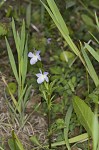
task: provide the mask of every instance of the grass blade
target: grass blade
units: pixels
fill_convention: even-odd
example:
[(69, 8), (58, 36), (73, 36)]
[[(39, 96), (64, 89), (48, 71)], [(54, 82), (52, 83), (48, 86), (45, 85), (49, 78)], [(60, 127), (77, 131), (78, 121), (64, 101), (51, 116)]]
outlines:
[(41, 2), (44, 6), (53, 20), (56, 25), (61, 33), (63, 32), (61, 27), (57, 21), (55, 17), (51, 11), (47, 6), (46, 4), (45, 4), (40, 0)]
[[(79, 56), (79, 57), (83, 64), (84, 64), (83, 58), (82, 58), (78, 49), (70, 37), (68, 31), (67, 27), (64, 21), (64, 23), (60, 23), (62, 22), (60, 21), (59, 20), (60, 17), (60, 20), (64, 20), (63, 19), (58, 9), (56, 4), (55, 4), (54, 0), (50, 1), (51, 0), (47, 0), (47, 1), (49, 5), (50, 9), (49, 9), (47, 5), (40, 0), (41, 2), (44, 6), (53, 20), (59, 30), (66, 41), (74, 53), (78, 56)], [(57, 14), (59, 14), (59, 17), (58, 19)], [(52, 7), (53, 4), (53, 9)]]
[(21, 94), (18, 100), (18, 102), (16, 108), (20, 107), (18, 108), (20, 108), (21, 102), (23, 101), (23, 97), (26, 91), (27, 87), (27, 85), (26, 85)]
[[(86, 133), (79, 135), (75, 137), (69, 139), (69, 142), (70, 144), (82, 141), (88, 138), (88, 134)], [(60, 146), (65, 145), (65, 141), (58, 141), (60, 142), (56, 142), (52, 144), (52, 147)]]
[(20, 58), (23, 54), (23, 53), (25, 42), (25, 23), (23, 19), (23, 22), (21, 30), (21, 36), (20, 49), (21, 50), (20, 53)]
[(17, 41), (18, 41), (17, 36), (15, 25), (14, 19), (12, 17), (12, 29), (14, 38), (17, 51), (18, 55), (19, 55), (20, 48)]
[(47, 0), (48, 4), (49, 4), (50, 8), (52, 11), (57, 21), (61, 27), (64, 32), (65, 35), (69, 35), (69, 32), (67, 27), (60, 13), (58, 8), (57, 7), (54, 1), (55, 0)]
[(85, 61), (88, 69), (88, 71), (96, 86), (96, 88), (99, 84), (99, 79), (93, 66), (84, 48), (82, 46), (81, 50)]
[(27, 72), (27, 67), (28, 59), (27, 54), (28, 52), (27, 41), (26, 39), (25, 50), (24, 48), (24, 52), (23, 56), (24, 54), (23, 58), (22, 71), (22, 85), (24, 86), (25, 81)]
[(94, 58), (99, 62), (99, 55), (89, 44), (85, 43), (85, 48), (87, 48), (87, 49)]
[(0, 145), (0, 150), (5, 150), (1, 147)]
[(97, 26), (98, 32), (99, 30), (99, 23), (98, 18), (96, 13), (95, 11), (95, 17)]
[(31, 85), (27, 88), (24, 98), (24, 108), (26, 104), (26, 103), (28, 100), (28, 99), (32, 86)]
[(89, 32), (91, 36), (95, 39), (95, 40), (99, 45), (99, 40), (90, 32)]
[[(17, 40), (17, 44), (19, 48), (18, 51), (18, 56), (20, 56), (20, 49), (21, 41), (18, 30), (16, 33), (18, 34), (16, 34), (17, 38), (16, 36)], [(19, 60), (20, 60), (20, 59), (19, 58)]]
[(98, 117), (96, 112), (95, 115), (93, 122), (93, 150), (98, 150), (97, 147), (99, 146), (97, 146), (99, 142), (98, 143), (99, 139), (99, 130)]
[(29, 28), (31, 21), (31, 3), (29, 3), (26, 10), (26, 20), (27, 28)]
[(9, 44), (7, 38), (5, 38), (7, 47), (8, 54), (11, 66), (15, 77), (17, 81), (18, 82), (19, 82), (18, 78), (18, 74), (15, 62), (13, 54)]

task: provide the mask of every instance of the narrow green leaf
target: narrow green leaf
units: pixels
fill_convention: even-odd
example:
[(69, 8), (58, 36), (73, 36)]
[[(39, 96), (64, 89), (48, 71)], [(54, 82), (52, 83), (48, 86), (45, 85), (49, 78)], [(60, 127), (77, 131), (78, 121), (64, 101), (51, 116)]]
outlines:
[(61, 33), (62, 34), (63, 33), (62, 29), (60, 25), (57, 21), (55, 17), (51, 11), (47, 6), (46, 4), (45, 4), (40, 0), (41, 2), (44, 6), (53, 20), (56, 25)]
[(73, 100), (73, 106), (76, 114), (80, 122), (84, 128), (85, 128), (89, 135), (93, 136), (93, 124), (94, 114), (91, 110), (89, 106), (82, 100), (78, 97), (76, 95)]
[(12, 17), (12, 29), (14, 38), (17, 51), (18, 55), (19, 54), (19, 50), (20, 50), (18, 43), (17, 35), (15, 25), (14, 19)]
[[(69, 139), (69, 142), (70, 144), (83, 141), (84, 140), (88, 139), (88, 134), (86, 133), (79, 135)], [(51, 147), (52, 146), (53, 147), (65, 145), (65, 141), (60, 141), (58, 142), (52, 143)]]
[(67, 27), (59, 11), (59, 10), (56, 5), (54, 1), (55, 0), (47, 0), (48, 3), (50, 8), (52, 11), (57, 21), (61, 27), (64, 32), (64, 34), (69, 35), (69, 32)]
[(1, 147), (0, 145), (0, 150), (5, 150)]
[(27, 72), (27, 66), (28, 60), (27, 53), (28, 53), (27, 40), (26, 41), (26, 42), (24, 50), (23, 58), (22, 71), (22, 85), (24, 86), (25, 81)]
[(16, 110), (17, 109), (21, 111), (20, 108), (21, 103), (23, 99), (23, 97), (26, 91), (27, 87), (27, 85), (26, 85), (21, 94), (18, 100), (18, 102), (16, 106)]
[(82, 142), (80, 141), (87, 140), (89, 136), (88, 137), (88, 133), (85, 133), (74, 137), (70, 139), (69, 138), (69, 143)]
[(15, 133), (14, 132), (14, 137), (17, 145), (19, 149), (20, 150), (24, 150), (24, 149), (22, 144)]
[(65, 125), (66, 127), (64, 129), (64, 133), (65, 143), (67, 147), (68, 150), (71, 150), (69, 143), (68, 135), (69, 129), (70, 118), (71, 118), (73, 108), (71, 104), (70, 107), (69, 107), (65, 117)]
[(93, 122), (93, 150), (98, 150), (97, 148), (99, 141), (98, 143), (99, 139), (99, 127), (97, 114), (96, 112), (95, 115)]
[(18, 79), (18, 74), (15, 62), (13, 54), (9, 44), (7, 38), (5, 38), (7, 47), (8, 54), (11, 66), (15, 77), (17, 81), (18, 82), (19, 82)]
[(49, 1), (51, 0), (47, 0), (48, 3), (50, 8), (52, 11), (58, 23), (58, 27), (59, 25), (62, 30), (62, 34), (68, 43), (72, 50), (74, 49), (74, 50), (78, 56), (77, 52), (78, 53), (77, 47), (76, 49), (75, 46), (70, 37), (66, 35), (69, 35), (69, 32), (67, 27), (60, 13), (58, 8), (57, 7), (57, 6), (54, 1), (54, 0)]
[(85, 48), (87, 48), (87, 49), (94, 58), (99, 62), (99, 55), (89, 44), (85, 43)]
[(27, 100), (28, 102), (28, 97), (29, 97), (32, 86), (31, 85), (27, 88), (24, 98), (24, 105), (25, 107)]
[(95, 40), (99, 45), (99, 40), (90, 32), (89, 32), (91, 35)]
[(21, 58), (19, 65), (20, 71), (20, 78), (22, 76), (23, 72), (22, 73), (24, 64), (23, 59), (24, 59), (22, 55)]
[[(40, 0), (41, 2), (44, 6), (53, 20), (59, 30), (66, 41), (74, 53), (78, 56), (79, 56), (79, 57), (83, 63), (84, 65), (84, 62), (82, 58), (78, 49), (70, 37), (68, 33), (67, 35), (67, 31), (64, 31), (68, 28), (67, 27), (65, 28), (64, 22), (63, 24), (57, 20), (59, 20), (59, 19), (55, 17), (58, 15), (55, 13), (56, 8), (57, 9), (58, 9), (54, 1), (52, 0), (53, 1), (48, 1), (49, 3), (48, 2), (50, 9), (52, 5), (54, 2), (54, 6), (52, 10), (52, 11), (49, 9), (47, 5)], [(61, 15), (59, 15), (61, 19), (60, 20), (64, 20), (63, 19)], [(57, 10), (58, 12), (60, 11), (58, 10)]]
[(1, 1), (0, 2), (0, 10), (2, 7), (6, 2), (7, 1), (3, 0)]
[(96, 13), (95, 11), (95, 17), (97, 26), (98, 32), (99, 30), (99, 23), (98, 18)]
[(20, 58), (23, 54), (23, 53), (25, 42), (25, 23), (23, 19), (23, 21), (21, 31), (21, 36), (20, 49)]
[[(9, 109), (10, 108), (12, 115), (13, 113), (13, 118), (18, 118), (18, 115), (15, 108), (17, 107), (15, 105), (15, 107), (10, 103), (8, 99), (7, 100)], [(18, 111), (19, 111), (19, 110), (18, 109)]]
[(79, 50), (78, 49), (72, 40), (70, 36), (67, 37), (63, 32), (63, 36), (72, 50), (77, 56), (81, 57), (80, 54)]
[(85, 48), (81, 48), (82, 53), (85, 61), (86, 62), (89, 73), (94, 82), (96, 86), (96, 88), (99, 84), (99, 79), (93, 66), (85, 50), (83, 49)]
[(31, 3), (27, 6), (26, 13), (26, 20), (27, 28), (29, 28), (31, 21)]
[[(15, 33), (17, 33), (16, 36), (17, 40), (17, 44), (19, 48), (17, 49), (19, 49), (18, 52), (18, 58), (20, 55), (20, 49), (21, 41), (20, 36), (18, 31)], [(19, 59), (20, 61), (20, 58)]]

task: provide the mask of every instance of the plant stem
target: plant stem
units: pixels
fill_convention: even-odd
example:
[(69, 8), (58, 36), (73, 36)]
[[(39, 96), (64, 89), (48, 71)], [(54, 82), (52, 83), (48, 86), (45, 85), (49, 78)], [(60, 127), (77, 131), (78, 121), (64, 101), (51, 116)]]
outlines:
[(51, 114), (50, 113), (50, 109), (48, 109), (48, 137), (49, 149), (51, 149), (51, 136), (50, 129), (50, 125), (51, 119), (50, 121)]

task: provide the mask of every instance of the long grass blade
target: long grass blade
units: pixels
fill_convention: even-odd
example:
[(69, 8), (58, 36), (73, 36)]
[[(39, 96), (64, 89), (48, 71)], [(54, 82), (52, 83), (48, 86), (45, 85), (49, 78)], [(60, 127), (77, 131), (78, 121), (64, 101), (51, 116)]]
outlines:
[(17, 41), (18, 41), (17, 36), (15, 25), (14, 19), (12, 17), (12, 29), (14, 38), (17, 51), (18, 55), (19, 55), (20, 48)]
[(20, 108), (21, 110), (20, 106), (22, 103), (21, 102), (23, 101), (23, 97), (26, 91), (27, 87), (27, 85), (26, 85), (21, 94), (18, 100), (18, 102), (16, 106), (17, 109), (21, 111)]
[(99, 30), (99, 21), (96, 13), (95, 11), (95, 17), (97, 26), (98, 32)]
[(53, 20), (56, 25), (61, 33), (63, 32), (61, 27), (57, 21), (55, 17), (51, 11), (47, 6), (47, 5), (40, 0), (41, 2), (44, 6)]
[(20, 48), (21, 52), (20, 50), (20, 56), (24, 55), (23, 54), (23, 52), (25, 44), (25, 23), (23, 19), (23, 22), (21, 30), (21, 37)]
[(28, 102), (28, 99), (32, 86), (31, 85), (27, 88), (24, 98), (24, 105), (25, 107), (27, 100)]
[(90, 32), (89, 32), (91, 36), (95, 39), (95, 40), (99, 45), (99, 40)]
[(26, 12), (26, 20), (27, 28), (29, 28), (31, 21), (31, 10), (32, 6), (31, 8), (31, 2), (30, 2), (27, 7)]
[(89, 44), (85, 43), (85, 48), (87, 48), (87, 49), (94, 58), (99, 62), (99, 55)]
[(98, 150), (97, 147), (97, 146), (99, 142), (98, 143), (99, 139), (99, 127), (97, 114), (96, 112), (95, 115), (93, 122), (93, 150)]
[(27, 55), (28, 51), (27, 42), (28, 39), (27, 38), (24, 50), (23, 58), (22, 71), (22, 85), (24, 86), (25, 81), (27, 72), (27, 65), (28, 59)]
[[(70, 144), (83, 141), (83, 140), (87, 140), (88, 138), (88, 134), (86, 133), (79, 135), (69, 139), (69, 142)], [(52, 142), (52, 147), (60, 146), (65, 145), (65, 141), (61, 141), (53, 143)]]
[(65, 35), (69, 35), (69, 32), (67, 27), (60, 13), (58, 8), (57, 7), (54, 1), (55, 0), (47, 0), (48, 4), (49, 4), (50, 8), (52, 11), (57, 21), (61, 27), (64, 32)]
[(0, 150), (5, 150), (1, 147), (0, 145)]
[(19, 46), (17, 53), (18, 51), (18, 61), (20, 61), (20, 49), (21, 41), (20, 36), (18, 30), (16, 33), (17, 42), (18, 48)]
[(5, 37), (7, 48), (9, 58), (12, 69), (15, 77), (17, 81), (18, 82), (19, 82), (18, 78), (18, 74), (16, 66), (14, 57), (12, 51), (8, 42), (7, 38)]
[[(47, 5), (40, 0), (41, 2), (44, 6), (53, 20), (59, 30), (64, 38), (74, 53), (74, 52), (76, 55), (79, 56), (80, 59), (80, 58), (83, 64), (84, 64), (83, 58), (82, 58), (78, 49), (70, 37), (68, 32), (67, 27), (64, 21), (63, 21), (62, 22), (64, 22), (64, 23), (61, 23), (61, 21), (58, 20), (63, 20), (62, 16), (61, 15), (55, 3), (54, 0), (51, 1), (50, 0), (47, 0), (48, 3), (49, 4), (50, 9), (48, 7)], [(57, 13), (59, 14), (59, 18), (57, 17), (58, 16)], [(52, 7), (52, 5), (54, 6)], [(52, 9), (50, 10), (50, 9)], [(56, 9), (54, 10), (54, 9)], [(61, 18), (59, 19), (59, 18)], [(65, 24), (65, 25), (64, 24)]]
[(84, 48), (82, 46), (81, 50), (85, 61), (90, 75), (94, 82), (96, 86), (96, 88), (99, 84), (99, 79), (93, 66)]

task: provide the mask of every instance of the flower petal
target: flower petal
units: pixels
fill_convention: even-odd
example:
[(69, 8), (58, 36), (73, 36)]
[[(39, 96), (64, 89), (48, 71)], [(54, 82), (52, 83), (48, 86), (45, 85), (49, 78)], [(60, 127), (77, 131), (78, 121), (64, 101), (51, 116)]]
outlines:
[(49, 82), (49, 79), (46, 75), (45, 81), (46, 79), (46, 82)]
[(49, 73), (47, 72), (42, 73), (47, 76)]
[(41, 59), (40, 55), (37, 55), (37, 59), (41, 61)]
[(44, 82), (44, 78), (43, 77), (39, 77), (37, 80), (37, 83), (40, 84), (43, 82)]
[(29, 52), (28, 55), (28, 57), (32, 58), (33, 57), (33, 53), (31, 52)]
[(37, 62), (37, 58), (33, 57), (32, 59), (31, 57), (30, 64), (32, 65), (36, 63)]
[(36, 51), (36, 55), (39, 55), (41, 51)]
[(41, 77), (42, 75), (43, 74), (39, 73), (35, 75), (38, 77)]

